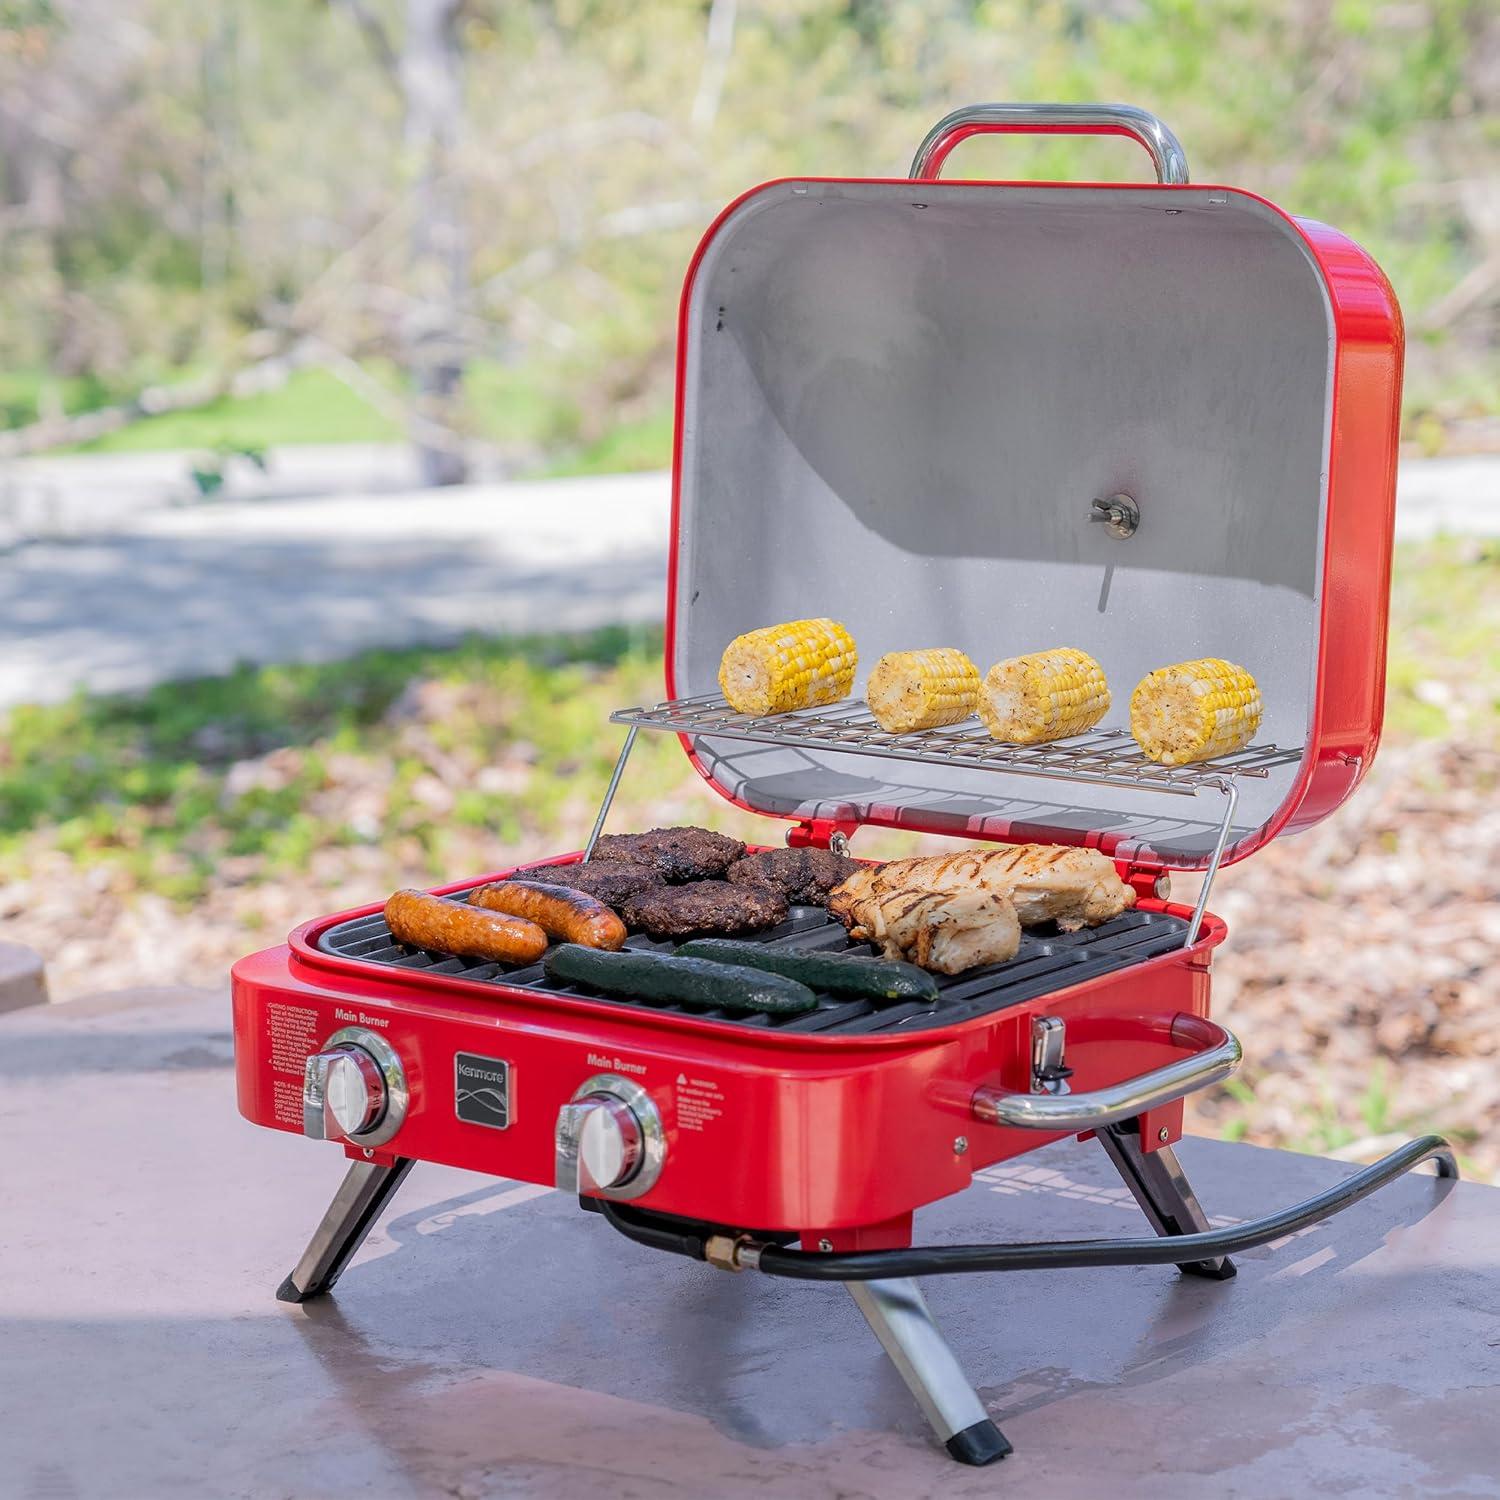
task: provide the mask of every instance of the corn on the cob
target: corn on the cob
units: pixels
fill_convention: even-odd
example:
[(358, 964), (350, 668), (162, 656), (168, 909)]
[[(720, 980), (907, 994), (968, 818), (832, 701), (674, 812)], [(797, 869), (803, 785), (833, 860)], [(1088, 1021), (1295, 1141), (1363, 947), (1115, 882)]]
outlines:
[(958, 722), (976, 711), (980, 682), (978, 670), (968, 656), (956, 648), (933, 648), (885, 654), (878, 662), (870, 676), (866, 691), (867, 704), (880, 727), (888, 732), (900, 733), (943, 726)]
[(1147, 757), (1166, 765), (1178, 765), (1214, 758), (1244, 748), (1259, 728), (1263, 707), (1260, 691), (1251, 673), (1223, 659), (1204, 658), (1161, 668), (1147, 675), (1135, 688), (1131, 701), (1131, 731)]
[(723, 654), (718, 680), (726, 700), (737, 712), (756, 715), (773, 714), (834, 702), (847, 696), (852, 690), (858, 657), (855, 643), (843, 624), (828, 618), (814, 618), (766, 627), (743, 634), (730, 643)]
[(979, 713), (991, 735), (1001, 742), (1028, 744), (1045, 742), (1080, 734), (1095, 726), (1108, 710), (1111, 700), (1104, 671), (1097, 661), (1081, 650), (1064, 646), (1000, 661), (986, 674), (979, 700)]

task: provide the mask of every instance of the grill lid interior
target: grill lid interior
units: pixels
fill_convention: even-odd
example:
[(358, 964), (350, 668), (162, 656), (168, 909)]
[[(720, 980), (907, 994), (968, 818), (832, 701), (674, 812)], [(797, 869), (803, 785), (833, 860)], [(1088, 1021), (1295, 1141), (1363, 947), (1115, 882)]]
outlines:
[[(1256, 673), (1267, 707), (1258, 741), (1299, 750), (1314, 724), (1334, 341), (1327, 289), (1305, 243), (1284, 218), (1256, 199), (1217, 189), (789, 181), (752, 193), (713, 232), (691, 281), (685, 312), (670, 691), (675, 698), (714, 693), (720, 652), (737, 633), (780, 620), (827, 613), (847, 623), (861, 650), (856, 696), (881, 653), (914, 647), (959, 645), (979, 663), (1054, 645), (1080, 646), (1104, 663), (1115, 700), (1105, 726), (1126, 726), (1131, 688), (1151, 668), (1197, 656), (1226, 656)], [(694, 741), (701, 767), (723, 793), (767, 814), (876, 822), (979, 837), (1102, 838), (1115, 854), (1186, 866), (1206, 863), (1223, 811), (1222, 799), (1011, 777), (988, 770), (705, 737)], [(1293, 791), (1302, 757), (1293, 753), (1239, 787), (1231, 847), (1270, 822)], [(1138, 501), (1140, 529), (1123, 541), (1089, 520), (1092, 499), (1122, 492)]]

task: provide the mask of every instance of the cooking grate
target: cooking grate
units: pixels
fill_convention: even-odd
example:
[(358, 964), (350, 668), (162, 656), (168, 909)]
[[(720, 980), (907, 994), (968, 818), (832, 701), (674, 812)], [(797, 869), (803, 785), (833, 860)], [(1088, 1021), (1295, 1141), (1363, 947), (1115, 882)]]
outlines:
[[(1164, 912), (1135, 910), (1093, 929), (1064, 934), (1048, 926), (1023, 932), (1020, 952), (1009, 963), (977, 969), (955, 977), (937, 976), (941, 993), (936, 1001), (905, 1001), (879, 1005), (818, 993), (818, 1009), (794, 1017), (737, 1013), (605, 995), (588, 987), (556, 984), (546, 978), (540, 964), (508, 969), (492, 962), (454, 957), (396, 943), (380, 913), (340, 923), (320, 936), (319, 947), (328, 953), (425, 975), (454, 977), (556, 994), (588, 996), (635, 1009), (684, 1014), (732, 1025), (796, 1033), (862, 1034), (948, 1025), (1044, 995), (1182, 947), (1187, 922)], [(786, 922), (755, 936), (757, 940), (800, 951), (874, 953), (868, 944), (851, 942), (842, 926), (819, 907), (795, 906)], [(631, 949), (669, 952), (675, 944), (633, 935), (627, 942)]]

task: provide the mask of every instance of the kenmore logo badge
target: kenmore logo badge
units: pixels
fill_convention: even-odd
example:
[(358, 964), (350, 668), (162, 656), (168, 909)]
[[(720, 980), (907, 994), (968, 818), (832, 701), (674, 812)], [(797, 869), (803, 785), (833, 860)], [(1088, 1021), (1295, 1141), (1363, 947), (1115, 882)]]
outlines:
[(455, 1057), (455, 1109), (458, 1118), (466, 1122), (501, 1129), (506, 1128), (510, 1122), (510, 1066), (507, 1061), (459, 1052)]

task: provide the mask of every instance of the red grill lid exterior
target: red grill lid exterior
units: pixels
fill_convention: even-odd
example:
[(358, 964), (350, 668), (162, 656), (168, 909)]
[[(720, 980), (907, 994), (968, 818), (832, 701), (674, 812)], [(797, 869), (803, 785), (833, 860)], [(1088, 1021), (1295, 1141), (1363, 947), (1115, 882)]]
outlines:
[[(855, 693), (886, 650), (958, 645), (980, 665), (1048, 645), (1079, 645), (1103, 663), (1115, 698), (1107, 723), (1125, 725), (1132, 687), (1151, 668), (1199, 656), (1226, 656), (1255, 672), (1267, 704), (1260, 739), (1303, 752), (1240, 790), (1226, 859), (1323, 818), (1350, 794), (1374, 757), (1382, 717), (1403, 331), (1393, 290), (1375, 263), (1346, 236), (1234, 188), (795, 178), (761, 185), (730, 206), (708, 231), (688, 271), (680, 312), (672, 548), (667, 607), (667, 691), (673, 697), (714, 692), (720, 654), (734, 634), (780, 620), (828, 614), (847, 623), (861, 650)], [(701, 738), (687, 746), (699, 770), (725, 797), (764, 814), (1003, 840), (1029, 838), (1091, 843), (1144, 868), (1207, 865), (1222, 809), (1212, 794), (1191, 798)], [(1123, 492), (1137, 500), (1141, 526), (1126, 540), (1088, 522), (1091, 499)]]

